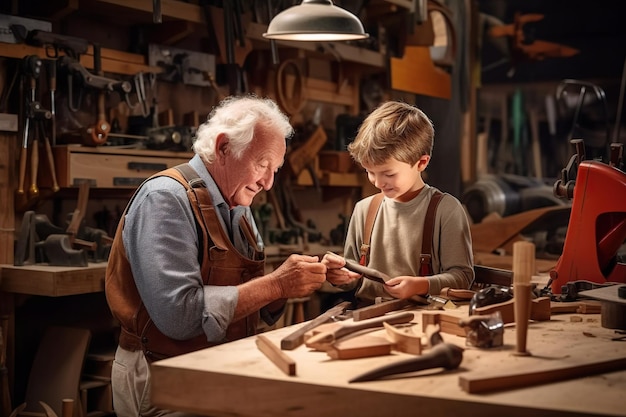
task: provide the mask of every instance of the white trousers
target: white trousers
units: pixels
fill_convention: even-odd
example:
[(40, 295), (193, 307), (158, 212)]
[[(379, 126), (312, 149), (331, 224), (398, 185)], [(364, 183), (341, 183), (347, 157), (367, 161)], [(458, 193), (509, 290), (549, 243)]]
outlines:
[(159, 409), (152, 405), (150, 399), (150, 389), (151, 379), (150, 366), (142, 351), (128, 351), (118, 346), (112, 368), (111, 380), (113, 397), (113, 407), (117, 417), (190, 417), (194, 415), (181, 412)]

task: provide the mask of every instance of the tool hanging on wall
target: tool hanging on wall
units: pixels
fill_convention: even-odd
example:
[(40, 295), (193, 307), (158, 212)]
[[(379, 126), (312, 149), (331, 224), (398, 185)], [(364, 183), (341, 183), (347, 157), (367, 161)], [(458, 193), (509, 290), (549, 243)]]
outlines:
[(236, 94), (248, 91), (246, 75), (243, 67), (247, 56), (253, 48), (251, 42), (246, 38), (244, 26), (244, 22), (247, 18), (240, 0), (217, 2), (209, 0), (202, 0), (201, 4), (205, 13), (205, 20), (213, 25), (206, 24), (213, 29), (209, 34), (212, 38), (217, 40), (221, 63), (216, 73), (216, 78), (219, 85), (227, 84), (229, 88), (229, 94)]
[(133, 87), (129, 81), (109, 78), (103, 75), (101, 63), (100, 47), (94, 44), (94, 73), (90, 72), (75, 59), (68, 56), (62, 56), (57, 59), (58, 66), (57, 71), (65, 76), (67, 96), (67, 108), (70, 112), (75, 114), (81, 110), (85, 93), (90, 92), (95, 93), (97, 97), (95, 121), (93, 115), (89, 115), (92, 121), (79, 121), (70, 127), (66, 125), (63, 137), (65, 142), (73, 143), (78, 142), (88, 146), (101, 145), (105, 143), (110, 132), (110, 126), (106, 119), (106, 100), (108, 94), (116, 93), (125, 101), (129, 108), (133, 107), (130, 97)]
[(31, 154), (30, 156), (31, 168), (30, 176), (31, 184), (28, 191), (28, 197), (32, 199), (36, 198), (40, 192), (37, 186), (38, 150), (38, 136), (41, 134), (45, 135), (42, 121), (50, 119), (51, 115), (50, 111), (42, 107), (40, 102), (37, 99), (37, 83), (41, 72), (42, 62), (38, 56), (34, 55), (30, 55), (23, 58), (21, 64), (22, 82), (20, 86), (20, 96), (23, 101), (22, 112), (23, 127), (22, 136), (22, 145), (19, 166), (19, 173), (17, 195), (25, 195), (26, 166), (28, 159), (29, 141), (31, 148)]
[[(87, 128), (86, 132), (94, 145), (101, 145), (106, 143), (111, 126), (106, 120), (106, 91), (100, 90), (98, 94), (97, 115), (96, 123), (94, 125)], [(94, 58), (94, 70), (97, 75), (102, 76), (103, 74), (101, 56), (101, 48), (99, 44), (93, 44)]]

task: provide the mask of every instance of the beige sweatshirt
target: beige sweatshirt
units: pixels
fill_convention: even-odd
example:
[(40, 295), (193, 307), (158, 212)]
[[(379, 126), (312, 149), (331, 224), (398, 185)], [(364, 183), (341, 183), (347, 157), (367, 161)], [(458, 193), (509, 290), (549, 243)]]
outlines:
[[(422, 245), (423, 224), (429, 202), (436, 189), (428, 185), (411, 201), (403, 203), (384, 198), (375, 220), (370, 243), (369, 267), (376, 269), (392, 277), (404, 275), (418, 276), (420, 268), (420, 253)], [(465, 211), (459, 201), (451, 194), (444, 194), (439, 204), (436, 215), (432, 246), (432, 267), (435, 274), (429, 277), (430, 294), (438, 295), (443, 287), (468, 289), (474, 277), (472, 247), (469, 223)], [(345, 258), (358, 261), (360, 257), (360, 248), (363, 240), (365, 220), (373, 195), (358, 202), (355, 206), (349, 225), (344, 251)], [(382, 285), (366, 279), (360, 279), (358, 283), (341, 289), (349, 289), (359, 285), (356, 295), (364, 304), (373, 303), (376, 297), (390, 297)]]

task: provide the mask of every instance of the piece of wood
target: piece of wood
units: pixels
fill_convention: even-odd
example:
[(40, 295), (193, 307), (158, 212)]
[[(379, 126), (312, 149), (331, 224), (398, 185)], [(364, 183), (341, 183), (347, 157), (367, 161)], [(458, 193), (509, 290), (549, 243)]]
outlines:
[(323, 313), (306, 323), (295, 331), (282, 339), (281, 340), (281, 349), (286, 350), (293, 350), (304, 343), (305, 334), (311, 330), (330, 320), (333, 316), (341, 314), (352, 303), (348, 302), (342, 302)]
[(563, 206), (549, 206), (530, 210), (491, 221), (484, 221), (470, 226), (472, 237), (473, 250), (477, 252), (483, 252), (490, 253), (499, 248), (503, 247), (511, 240), (516, 238), (525, 229), (531, 226), (536, 226), (545, 224), (552, 225), (563, 223), (566, 225), (571, 211), (571, 207)]
[(448, 287), (444, 287), (440, 292), (440, 296), (448, 299), (454, 301), (468, 301), (472, 299), (476, 292), (472, 290), (460, 289), (455, 289)]
[[(13, 264), (14, 260), (15, 236), (15, 200), (14, 187), (16, 167), (16, 162), (14, 156), (18, 150), (18, 141), (16, 132), (0, 132), (0, 263)], [(0, 79), (6, 79), (9, 77), (4, 77), (3, 71), (0, 67)]]
[[(450, 74), (444, 70), (434, 65), (430, 53), (429, 47), (421, 46), (405, 46), (402, 58), (390, 57), (390, 67), (391, 89), (447, 99), (451, 98), (451, 83)], [(419, 71), (419, 76), (416, 76), (416, 70)]]
[(4, 264), (0, 265), (2, 276), (0, 283), (0, 290), (12, 293), (47, 296), (53, 297), (100, 292), (104, 291), (104, 279), (107, 265), (106, 261), (101, 263), (91, 263), (86, 267), (76, 267), (50, 266), (42, 264), (36, 265), (27, 265), (18, 267)]
[(282, 351), (278, 346), (273, 343), (264, 335), (258, 335), (256, 339), (256, 344), (259, 350), (269, 359), (282, 371), (288, 376), (292, 376), (296, 375), (296, 365), (295, 361)]
[(602, 306), (601, 303), (585, 302), (580, 302), (578, 307), (576, 311), (576, 313), (583, 314), (597, 314), (601, 313)]
[(355, 322), (365, 320), (370, 318), (377, 317), (381, 316), (389, 312), (403, 309), (412, 304), (407, 300), (393, 299), (395, 300), (384, 301), (380, 303), (369, 306), (364, 307), (357, 309), (352, 312), (352, 317)]
[(514, 304), (516, 331), (517, 340), (516, 349), (516, 354), (528, 354), (526, 347), (527, 343), (527, 337), (528, 323), (531, 313), (531, 296), (532, 292), (531, 281), (532, 276), (535, 272), (535, 244), (527, 241), (520, 241), (513, 244), (513, 264), (514, 298)]
[[(30, 374), (24, 399), (27, 404), (25, 412), (39, 412), (39, 403), (44, 402), (52, 408), (57, 416), (64, 417), (63, 410), (63, 399), (70, 399), (75, 402), (79, 400), (79, 389), (83, 366), (91, 338), (91, 333), (88, 329), (59, 326), (49, 326), (45, 331), (37, 349)], [(81, 416), (78, 409), (73, 411), (76, 417)]]
[(286, 158), (288, 164), (287, 165), (292, 175), (297, 176), (306, 166), (312, 162), (319, 151), (326, 144), (327, 136), (324, 130), (323, 126), (319, 125), (307, 140), (297, 148), (289, 152)]
[(385, 338), (380, 336), (366, 334), (340, 341), (333, 344), (326, 350), (327, 355), (334, 359), (352, 359), (369, 357), (386, 355), (390, 354), (394, 344)]
[(429, 325), (439, 325), (441, 332), (456, 335), (462, 337), (466, 337), (466, 329), (459, 324), (460, 316), (456, 315), (443, 313), (435, 311), (424, 311), (422, 314), (422, 330), (424, 333)]
[[(515, 321), (514, 302), (514, 298), (503, 302), (475, 308), (472, 314), (479, 315), (489, 315), (493, 314), (497, 311), (500, 311), (502, 317), (503, 323), (512, 323)], [(551, 302), (549, 297), (539, 297), (531, 301), (530, 319), (536, 321), (545, 321), (551, 319), (552, 310), (551, 307), (553, 303)], [(577, 311), (575, 309), (567, 312), (571, 313)]]
[(401, 352), (417, 355), (422, 354), (422, 346), (421, 335), (416, 334), (412, 331), (412, 327), (406, 327), (400, 328), (387, 323), (383, 323), (388, 338), (394, 345), (394, 349)]
[(542, 370), (530, 371), (524, 369), (513, 372), (485, 373), (479, 372), (460, 375), (459, 383), (463, 390), (469, 393), (483, 393), (532, 386), (570, 379), (626, 369), (626, 357), (602, 358), (594, 358), (590, 356), (584, 359), (574, 359), (566, 357), (559, 361), (545, 362)]
[(391, 324), (407, 323), (414, 319), (414, 312), (402, 312), (383, 316), (357, 322), (350, 321), (339, 323), (335, 329), (318, 333), (309, 338), (305, 341), (305, 345), (310, 348), (318, 350), (325, 351), (329, 348), (331, 344), (346, 336), (362, 330), (383, 327), (383, 323), (387, 322)]

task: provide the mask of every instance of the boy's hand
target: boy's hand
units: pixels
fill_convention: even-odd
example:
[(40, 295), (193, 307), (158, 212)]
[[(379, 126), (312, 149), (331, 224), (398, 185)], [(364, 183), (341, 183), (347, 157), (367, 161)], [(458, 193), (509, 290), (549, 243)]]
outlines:
[(342, 285), (347, 284), (361, 277), (361, 275), (355, 272), (350, 271), (345, 268), (345, 261), (343, 257), (330, 253), (324, 255), (321, 263), (327, 266), (326, 279), (327, 281), (334, 285)]
[(385, 289), (389, 294), (396, 298), (403, 299), (407, 299), (415, 295), (424, 295), (428, 293), (429, 289), (429, 283), (427, 278), (415, 276), (399, 276), (391, 279), (386, 282)]

